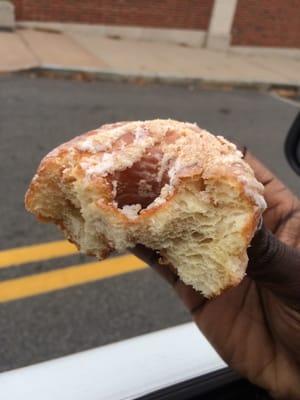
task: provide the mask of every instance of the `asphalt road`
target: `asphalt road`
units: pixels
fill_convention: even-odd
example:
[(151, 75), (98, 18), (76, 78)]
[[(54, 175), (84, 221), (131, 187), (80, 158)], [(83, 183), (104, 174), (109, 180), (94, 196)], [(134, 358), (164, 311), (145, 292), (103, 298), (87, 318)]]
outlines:
[[(81, 82), (61, 80), (35, 79), (24, 76), (1, 76), (0, 81), (0, 183), (0, 250), (63, 239), (53, 226), (38, 223), (24, 210), (23, 201), (24, 194), (42, 156), (54, 147), (76, 135), (105, 123), (113, 121), (158, 118), (172, 118), (194, 122), (207, 129), (245, 144), (299, 194), (299, 180), (288, 166), (283, 154), (283, 142), (288, 128), (298, 111), (297, 107), (274, 98), (267, 94), (240, 90), (230, 91), (204, 90), (191, 87), (148, 85), (106, 82)], [(188, 321), (189, 316), (169, 289), (151, 270), (147, 269), (46, 294), (0, 304), (0, 372), (90, 348)], [(0, 269), (0, 281), (38, 274), (51, 270), (66, 268), (70, 265), (92, 261), (83, 256), (73, 255), (69, 257)]]

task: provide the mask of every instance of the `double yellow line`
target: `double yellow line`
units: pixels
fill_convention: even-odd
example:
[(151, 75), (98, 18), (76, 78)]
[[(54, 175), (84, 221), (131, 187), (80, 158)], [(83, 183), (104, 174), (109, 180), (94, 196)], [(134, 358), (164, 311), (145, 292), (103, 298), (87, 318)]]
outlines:
[[(125, 256), (116, 257), (99, 262), (94, 262), (70, 266), (62, 269), (19, 278), (12, 279), (0, 282), (0, 303), (6, 302), (50, 292), (78, 285), (103, 279), (145, 268), (147, 265), (133, 255), (123, 255)], [(66, 241), (52, 242), (0, 251), (0, 268), (12, 267), (16, 265), (21, 265), (32, 262), (41, 261), (72, 255), (77, 253), (76, 247)]]

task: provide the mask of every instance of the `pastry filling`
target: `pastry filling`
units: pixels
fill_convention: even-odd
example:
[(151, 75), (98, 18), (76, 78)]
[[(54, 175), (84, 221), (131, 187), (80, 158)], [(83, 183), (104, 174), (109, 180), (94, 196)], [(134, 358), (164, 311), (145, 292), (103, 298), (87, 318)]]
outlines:
[(134, 163), (131, 167), (121, 171), (115, 171), (110, 178), (113, 190), (114, 202), (123, 213), (129, 217), (136, 217), (140, 211), (147, 208), (156, 201), (158, 204), (158, 200), (162, 194), (162, 189), (165, 187), (169, 187), (170, 180), (167, 169), (163, 171), (161, 167), (162, 153), (160, 149), (154, 146), (138, 161)]
[(159, 140), (153, 137), (146, 127), (138, 125), (132, 130), (128, 130), (128, 128), (120, 127), (117, 137), (113, 137), (111, 142), (106, 142), (106, 148), (100, 151), (98, 144), (94, 139), (88, 138), (84, 142), (79, 144), (79, 150), (84, 151), (93, 152), (87, 158), (80, 163), (87, 176), (99, 176), (106, 177), (107, 182), (110, 184), (112, 192), (112, 204), (121, 212), (129, 218), (135, 219), (141, 211), (160, 205), (165, 202), (167, 197), (173, 190), (176, 175), (181, 166), (177, 158), (177, 150), (176, 145), (171, 152), (166, 151), (166, 145), (175, 143), (178, 138), (178, 134), (172, 130), (165, 130)]

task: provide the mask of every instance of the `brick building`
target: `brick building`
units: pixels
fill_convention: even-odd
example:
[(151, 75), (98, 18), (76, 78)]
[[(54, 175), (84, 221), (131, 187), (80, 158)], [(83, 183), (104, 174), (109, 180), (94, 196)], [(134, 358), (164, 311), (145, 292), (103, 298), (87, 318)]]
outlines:
[(176, 41), (222, 49), (227, 48), (246, 49), (244, 48), (300, 49), (300, 0), (150, 0), (51, 0), (13, 0), (17, 21), (30, 25), (34, 23), (47, 25), (55, 23), (62, 23), (66, 26), (74, 26), (87, 24), (102, 28), (103, 32), (137, 37), (140, 35), (144, 38), (150, 37), (163, 38), (172, 38)]

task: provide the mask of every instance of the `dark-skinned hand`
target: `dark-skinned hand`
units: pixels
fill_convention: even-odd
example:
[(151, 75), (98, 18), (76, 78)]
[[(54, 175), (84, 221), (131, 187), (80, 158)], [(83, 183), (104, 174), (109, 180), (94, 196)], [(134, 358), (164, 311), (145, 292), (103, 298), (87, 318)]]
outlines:
[(141, 246), (134, 248), (133, 253), (151, 265), (171, 284), (192, 315), (195, 322), (216, 350), (229, 366), (255, 384), (267, 390), (272, 397), (280, 399), (300, 399), (300, 202), (285, 185), (281, 182), (260, 162), (247, 151), (245, 159), (252, 167), (258, 180), (265, 185), (265, 197), (268, 207), (263, 216), (263, 227), (256, 234), (248, 250), (249, 259), (247, 275), (239, 285), (224, 292), (216, 298), (209, 300), (178, 279), (176, 272), (171, 266), (159, 265), (155, 253)]

